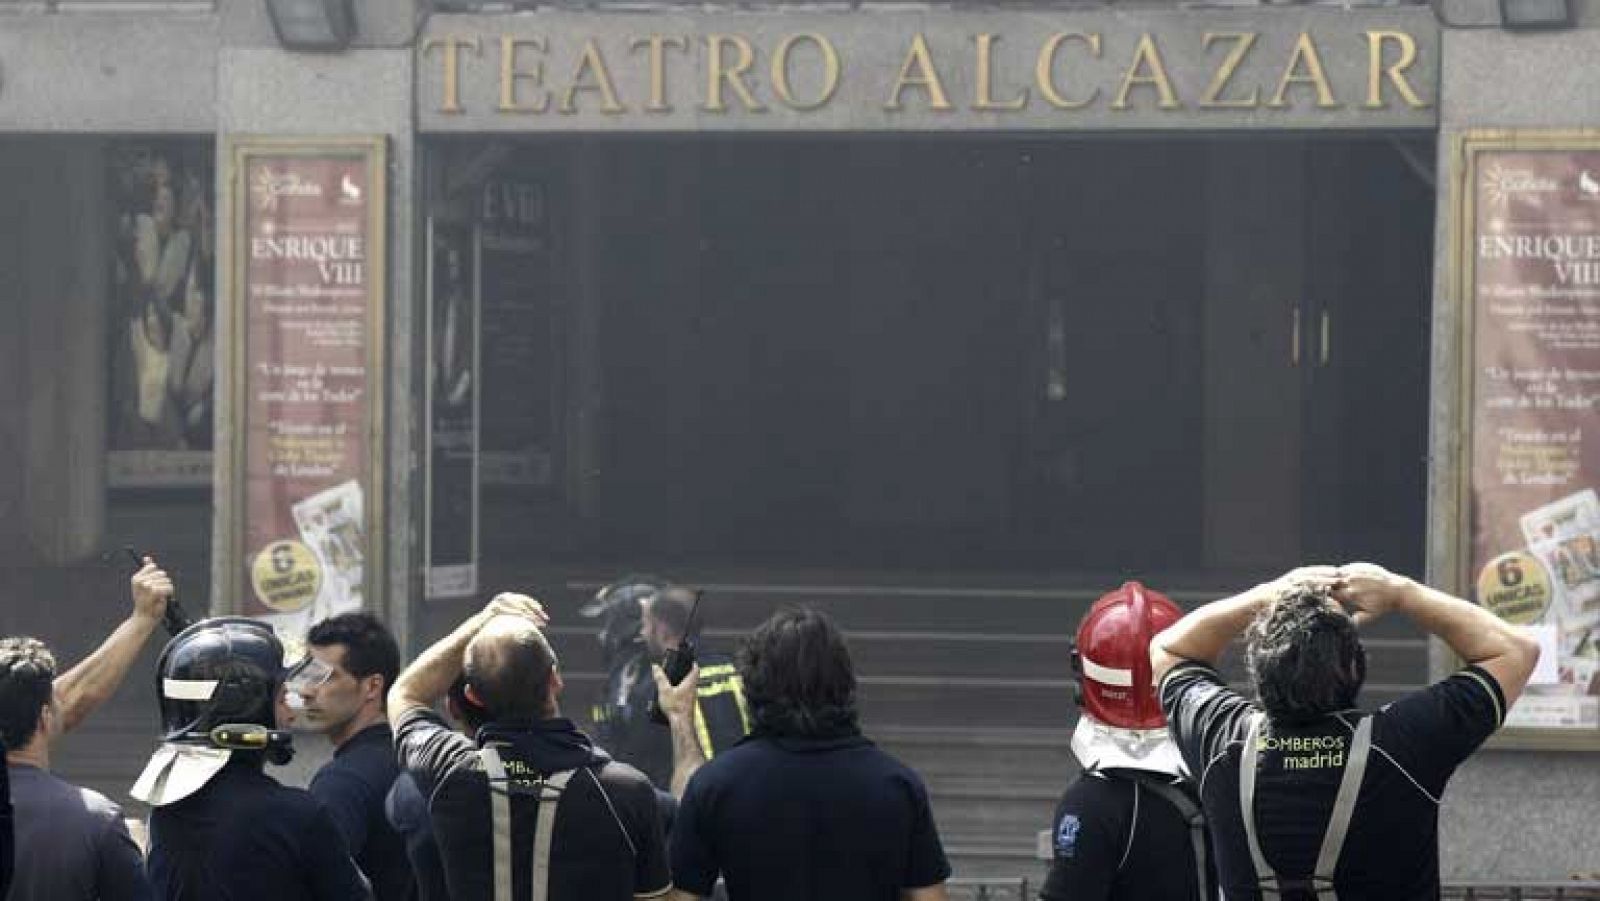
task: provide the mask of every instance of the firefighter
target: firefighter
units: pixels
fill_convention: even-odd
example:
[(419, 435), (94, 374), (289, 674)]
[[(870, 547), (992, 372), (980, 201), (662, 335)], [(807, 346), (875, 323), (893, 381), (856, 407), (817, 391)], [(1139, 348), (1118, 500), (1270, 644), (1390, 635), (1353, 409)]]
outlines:
[(1081, 621), (1072, 653), (1080, 715), (1070, 745), (1084, 772), (1063, 792), (1050, 831), (1052, 864), (1039, 898), (1045, 901), (1212, 901), (1216, 897), (1207, 836), (1197, 796), (1182, 767), (1180, 756), (1169, 736), (1151, 678), (1148, 645), (1153, 636), (1182, 617), (1170, 599), (1133, 581), (1099, 599)]
[(286, 763), (293, 752), (289, 734), (276, 728), (276, 709), (284, 686), (283, 647), (270, 627), (254, 619), (229, 617), (204, 620), (185, 629), (167, 644), (158, 663), (158, 687), (164, 739), (130, 794), (152, 805), (148, 870), (157, 897), (166, 901), (200, 901), (217, 898), (302, 899), (367, 899), (371, 891), (331, 818), (308, 792), (283, 786), (263, 772), (265, 762)]
[(674, 796), (682, 795), (681, 769), (676, 769), (673, 741), (664, 716), (655, 707), (657, 688), (650, 669), (677, 658), (684, 669), (699, 663), (695, 738), (702, 756), (708, 760), (740, 741), (751, 729), (742, 682), (729, 657), (712, 654), (697, 655), (694, 645), (696, 593), (689, 588), (652, 577), (626, 577), (600, 590), (594, 601), (579, 611), (585, 616), (602, 618), (600, 637), (609, 676), (600, 702), (593, 713), (599, 745), (644, 772), (658, 788), (669, 789)]

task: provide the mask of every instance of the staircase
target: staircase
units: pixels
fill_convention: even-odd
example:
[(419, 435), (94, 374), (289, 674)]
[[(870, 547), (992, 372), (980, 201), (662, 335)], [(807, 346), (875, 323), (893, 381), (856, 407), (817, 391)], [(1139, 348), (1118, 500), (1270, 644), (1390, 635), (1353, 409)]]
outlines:
[[(1071, 698), (1070, 641), (1079, 619), (1096, 598), (1125, 580), (1121, 574), (1087, 574), (987, 580), (932, 576), (875, 577), (856, 573), (673, 573), (685, 582), (704, 588), (702, 645), (731, 653), (741, 637), (781, 606), (805, 603), (828, 612), (847, 634), (858, 675), (863, 728), (880, 746), (918, 771), (928, 785), (939, 830), (958, 878), (1025, 878), (1035, 892), (1047, 868), (1036, 854), (1038, 832), (1049, 827), (1058, 795), (1079, 770), (1067, 744), (1076, 714)], [(133, 814), (142, 811), (125, 794), (155, 744), (156, 719), (153, 670), (161, 639), (154, 640), (116, 698), (57, 748), (56, 771), (107, 794)], [(37, 597), (37, 604), (5, 611), (9, 631), (42, 631), (69, 665), (95, 644), (125, 611), (126, 574), (97, 569), (65, 577), (30, 573), (2, 586), (9, 597)], [(542, 598), (553, 615), (552, 641), (562, 658), (568, 711), (587, 711), (604, 678), (592, 624), (575, 613), (602, 581), (592, 573), (485, 573), (485, 586), (521, 586)], [(1366, 706), (1382, 704), (1426, 679), (1426, 643), (1410, 626), (1390, 617), (1363, 636), (1370, 657)], [(1262, 573), (1221, 576), (1141, 576), (1186, 609), (1260, 580)], [(419, 632), (428, 640), (444, 633), (482, 603), (425, 604)], [(1243, 679), (1235, 653), (1226, 671), (1235, 682)]]
[[(704, 646), (731, 653), (739, 638), (781, 606), (802, 603), (827, 611), (847, 634), (859, 679), (863, 729), (883, 748), (917, 770), (926, 781), (947, 852), (958, 877), (1024, 877), (1036, 890), (1048, 866), (1037, 855), (1037, 833), (1049, 827), (1058, 797), (1079, 769), (1067, 746), (1076, 713), (1071, 697), (1070, 642), (1079, 620), (1096, 598), (1125, 581), (1120, 574), (1095, 574), (1003, 580), (875, 578), (853, 573), (785, 579), (770, 573), (740, 577), (724, 572), (683, 575), (683, 581), (705, 589), (701, 613)], [(561, 595), (545, 595), (555, 617), (554, 641), (563, 658), (573, 710), (585, 709), (601, 678), (597, 645), (587, 623), (568, 612), (598, 587), (599, 579), (569, 578)], [(1364, 704), (1382, 704), (1426, 679), (1426, 642), (1407, 628), (1385, 620), (1368, 636), (1369, 682)], [(1186, 610), (1261, 580), (1263, 573), (1224, 576), (1142, 576)], [(1244, 677), (1234, 653), (1225, 672), (1238, 683)]]

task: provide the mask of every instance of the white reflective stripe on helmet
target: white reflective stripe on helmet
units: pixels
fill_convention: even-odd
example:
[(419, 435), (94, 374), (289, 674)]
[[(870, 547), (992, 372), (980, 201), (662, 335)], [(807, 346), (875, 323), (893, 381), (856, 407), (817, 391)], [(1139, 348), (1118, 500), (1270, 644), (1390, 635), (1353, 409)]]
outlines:
[(1102, 684), (1121, 687), (1131, 687), (1133, 683), (1133, 674), (1132, 670), (1110, 668), (1099, 664), (1085, 655), (1081, 657), (1084, 675), (1093, 680)]
[(169, 699), (192, 701), (206, 701), (211, 700), (218, 685), (219, 680), (183, 680), (168, 678), (163, 678), (162, 683), (163, 695)]

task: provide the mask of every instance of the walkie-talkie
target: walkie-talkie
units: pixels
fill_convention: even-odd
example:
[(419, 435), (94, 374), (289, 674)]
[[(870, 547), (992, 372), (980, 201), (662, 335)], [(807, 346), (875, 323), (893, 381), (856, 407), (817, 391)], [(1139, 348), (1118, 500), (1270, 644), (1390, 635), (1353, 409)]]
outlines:
[[(192, 619), (180, 604), (179, 604), (175, 590), (173, 595), (168, 598), (163, 615), (163, 626), (170, 636), (175, 637), (193, 623)], [(125, 546), (124, 550), (131, 559), (136, 569), (140, 569), (145, 565), (144, 560), (145, 555), (139, 553), (131, 546)]]
[[(681, 683), (693, 668), (696, 662), (696, 649), (692, 638), (694, 622), (703, 593), (697, 590), (679, 645), (667, 651), (661, 664), (664, 673), (670, 684), (675, 686)], [(660, 725), (666, 725), (668, 721), (660, 706), (659, 695), (651, 700), (649, 715), (650, 720)]]

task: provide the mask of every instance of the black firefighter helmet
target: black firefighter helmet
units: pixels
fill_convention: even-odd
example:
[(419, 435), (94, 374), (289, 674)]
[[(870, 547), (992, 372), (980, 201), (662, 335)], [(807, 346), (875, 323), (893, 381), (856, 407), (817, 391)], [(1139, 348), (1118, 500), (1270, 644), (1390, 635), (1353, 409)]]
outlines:
[(581, 616), (601, 619), (601, 627), (598, 636), (607, 668), (630, 656), (630, 652), (643, 645), (642, 628), (642, 602), (654, 597), (665, 589), (668, 583), (654, 576), (629, 575), (610, 583), (598, 590), (591, 601), (579, 609)]
[[(282, 645), (271, 627), (256, 620), (240, 617), (219, 617), (192, 624), (167, 643), (158, 663), (158, 687), (164, 742), (243, 748), (217, 736), (219, 727), (261, 727), (250, 731), (264, 737), (247, 744), (260, 744), (276, 727), (275, 703), (285, 676)], [(280, 738), (262, 746), (273, 763), (286, 763), (292, 749)]]

